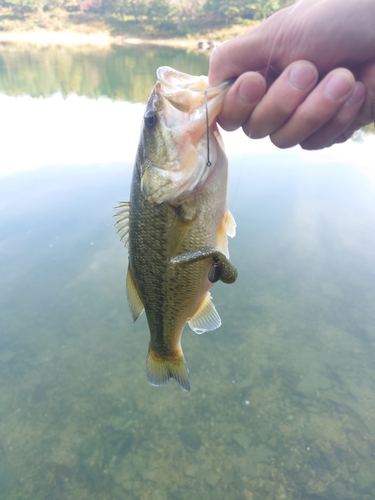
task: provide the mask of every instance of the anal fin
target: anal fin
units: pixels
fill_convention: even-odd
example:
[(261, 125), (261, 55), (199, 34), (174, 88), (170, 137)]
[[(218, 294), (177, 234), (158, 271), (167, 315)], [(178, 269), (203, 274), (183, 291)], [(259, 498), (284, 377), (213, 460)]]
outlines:
[(212, 301), (212, 297), (210, 293), (211, 292), (207, 292), (199, 308), (192, 318), (188, 322), (189, 326), (195, 333), (200, 334), (217, 329), (221, 326), (221, 319)]
[(131, 269), (128, 266), (128, 270), (126, 280), (126, 288), (128, 301), (134, 323), (144, 310), (144, 306), (139, 294)]

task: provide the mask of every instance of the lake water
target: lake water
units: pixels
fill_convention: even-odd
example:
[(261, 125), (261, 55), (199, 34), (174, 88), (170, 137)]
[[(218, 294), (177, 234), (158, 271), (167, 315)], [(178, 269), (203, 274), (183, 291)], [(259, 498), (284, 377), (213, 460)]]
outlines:
[(0, 441), (0, 500), (356, 500), (375, 499), (375, 197), (374, 136), (319, 152), (304, 152), (298, 148), (281, 152), (265, 141), (250, 141), (240, 132), (224, 135), (230, 162), (230, 206), (238, 225), (237, 237), (230, 241), (231, 260), (240, 272), (235, 285), (216, 284), (212, 294), (223, 323), (222, 328), (198, 337), (186, 327), (182, 341), (192, 380), (192, 392), (184, 393), (174, 381), (158, 389), (146, 382), (145, 365), (149, 335), (144, 315), (133, 326), (125, 295), (127, 255), (112, 226), (113, 206), (129, 197), (130, 180), (145, 100), (154, 83), (156, 67), (167, 64), (192, 74), (207, 73), (207, 56), (158, 48), (23, 48), (3, 45), (0, 50)]

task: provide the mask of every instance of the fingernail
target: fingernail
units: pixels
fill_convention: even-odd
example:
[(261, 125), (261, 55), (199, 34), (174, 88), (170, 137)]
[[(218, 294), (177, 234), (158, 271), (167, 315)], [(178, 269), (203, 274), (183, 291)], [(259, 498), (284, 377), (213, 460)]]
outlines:
[(315, 83), (317, 77), (317, 73), (311, 65), (305, 63), (303, 64), (294, 65), (291, 70), (289, 74), (289, 80), (292, 85), (300, 90), (305, 90)]
[(241, 83), (238, 90), (238, 97), (246, 103), (252, 103), (257, 101), (260, 99), (262, 91), (262, 86), (260, 80), (251, 80), (247, 79), (242, 82)]
[(328, 97), (334, 100), (339, 100), (345, 96), (352, 88), (352, 82), (346, 74), (342, 73), (339, 73), (334, 75), (330, 78), (326, 84), (325, 88), (325, 92)]
[(364, 85), (360, 82), (356, 82), (353, 93), (347, 102), (349, 102), (353, 104), (357, 104), (361, 102), (364, 98), (366, 93), (366, 89)]

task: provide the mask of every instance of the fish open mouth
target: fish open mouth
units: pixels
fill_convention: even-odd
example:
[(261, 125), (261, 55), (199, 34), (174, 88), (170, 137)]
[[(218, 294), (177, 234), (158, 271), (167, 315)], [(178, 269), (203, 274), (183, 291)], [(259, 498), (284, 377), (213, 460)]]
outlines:
[(146, 123), (144, 137), (150, 147), (145, 149), (141, 185), (142, 193), (148, 201), (159, 203), (165, 202), (174, 203), (181, 198), (200, 188), (214, 170), (219, 149), (223, 147), (216, 126), (216, 118), (221, 109), (224, 96), (234, 81), (227, 81), (215, 87), (208, 88), (208, 76), (193, 76), (164, 66), (157, 69), (157, 82), (149, 99), (147, 108), (151, 118), (157, 115), (157, 119), (150, 126)]
[[(222, 102), (227, 91), (233, 83), (234, 79), (223, 82), (217, 86), (208, 88), (208, 76), (193, 76), (176, 70), (167, 66), (164, 66), (157, 69), (158, 89), (159, 94), (172, 105), (165, 107), (165, 113), (164, 120), (166, 126), (173, 126), (175, 118), (181, 119), (181, 113), (184, 114), (186, 119), (195, 120), (195, 126), (197, 126), (197, 120), (202, 121), (203, 125), (206, 126), (206, 118), (208, 118), (208, 125), (212, 125), (211, 124), (219, 112)], [(178, 115), (176, 111), (180, 112)]]

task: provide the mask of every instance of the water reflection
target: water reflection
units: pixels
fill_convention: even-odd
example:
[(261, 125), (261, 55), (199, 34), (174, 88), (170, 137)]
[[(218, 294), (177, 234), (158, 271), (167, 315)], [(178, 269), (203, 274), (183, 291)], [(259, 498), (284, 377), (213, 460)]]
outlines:
[(160, 47), (149, 47), (137, 46), (126, 49), (119, 47), (69, 47), (49, 46), (43, 47), (30, 45), (20, 49), (18, 45), (0, 44), (0, 93), (15, 96), (26, 94), (33, 97), (50, 96), (59, 92), (65, 97), (70, 94), (82, 95), (92, 98), (103, 96), (131, 102), (145, 102), (155, 82), (155, 73), (157, 68), (166, 64), (191, 74), (207, 74), (208, 60), (205, 55), (189, 54), (182, 50), (176, 50)]
[[(297, 150), (279, 152), (263, 143), (245, 142), (244, 153), (239, 153), (238, 142), (226, 135), (231, 165), (230, 205), (238, 224), (238, 233), (231, 245), (231, 259), (240, 272), (235, 286), (215, 285), (213, 295), (224, 324), (219, 330), (198, 337), (186, 329), (183, 336), (184, 351), (192, 373), (193, 391), (185, 395), (173, 381), (159, 390), (146, 384), (145, 367), (148, 338), (145, 317), (132, 324), (125, 297), (126, 251), (118, 242), (111, 224), (112, 207), (119, 200), (127, 199), (132, 166), (127, 139), (143, 111), (128, 103), (72, 97), (74, 102), (57, 97), (58, 113), (43, 114), (46, 100), (33, 100), (36, 115), (49, 116), (48, 125), (58, 131), (54, 149), (40, 141), (40, 147), (49, 151), (48, 162), (39, 155), (33, 168), (0, 177), (0, 384), (0, 498), (8, 500), (134, 499), (317, 500), (372, 500), (375, 495), (375, 371), (373, 362), (375, 346), (374, 226), (375, 196), (373, 183), (352, 166), (339, 160), (341, 148), (331, 153), (306, 154)], [(69, 120), (60, 129), (58, 124), (65, 111), (84, 148), (69, 148)], [(100, 124), (104, 146), (97, 162), (92, 154), (101, 136), (93, 133)], [(12, 150), (1, 146), (0, 168), (11, 161)], [(89, 117), (85, 127), (74, 128), (82, 113)], [(5, 95), (7, 104), (16, 102), (20, 113), (28, 100), (13, 101)], [(28, 127), (19, 138), (20, 145), (34, 132)], [(15, 135), (3, 128), (5, 145)], [(168, 57), (162, 64), (174, 64)]]

